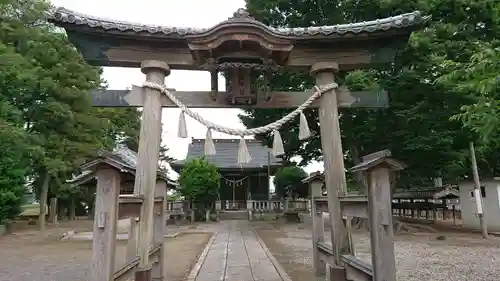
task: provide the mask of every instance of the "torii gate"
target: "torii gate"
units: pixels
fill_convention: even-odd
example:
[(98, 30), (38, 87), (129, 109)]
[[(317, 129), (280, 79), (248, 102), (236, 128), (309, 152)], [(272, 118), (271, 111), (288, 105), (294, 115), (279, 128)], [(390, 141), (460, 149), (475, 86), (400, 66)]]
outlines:
[[(136, 273), (136, 281), (151, 280), (151, 267), (148, 254), (151, 238), (156, 170), (160, 144), (162, 107), (180, 107), (184, 113), (207, 125), (207, 139), (211, 138), (211, 129), (239, 136), (275, 131), (274, 154), (283, 153), (278, 130), (283, 123), (301, 115), (301, 139), (309, 135), (307, 124), (303, 124), (302, 110), (307, 107), (319, 107), (319, 115), (322, 147), (324, 156), (325, 182), (328, 193), (328, 210), (330, 214), (333, 251), (336, 257), (346, 250), (346, 233), (341, 213), (339, 196), (346, 193), (346, 184), (337, 107), (388, 107), (387, 92), (352, 92), (339, 88), (335, 81), (335, 72), (355, 69), (387, 65), (393, 62), (396, 52), (405, 46), (412, 31), (419, 29), (425, 21), (418, 11), (378, 20), (358, 23), (316, 27), (288, 28), (273, 28), (253, 19), (246, 10), (240, 9), (229, 19), (207, 29), (152, 26), (107, 20), (81, 14), (58, 7), (49, 14), (48, 20), (65, 29), (70, 40), (80, 51), (87, 62), (96, 66), (140, 67), (147, 81), (142, 87), (133, 87), (131, 91), (110, 90), (92, 93), (93, 106), (110, 107), (143, 107), (137, 169), (134, 194), (144, 196), (140, 216), (139, 269)], [(219, 126), (197, 115), (190, 108), (297, 108), (293, 114), (264, 127), (247, 130), (235, 130)], [(267, 81), (272, 74), (283, 69), (309, 71), (316, 79), (316, 87), (310, 92), (269, 92), (266, 82), (262, 87), (255, 86), (257, 79)], [(166, 88), (164, 82), (171, 69), (202, 70), (211, 72), (212, 86), (210, 91), (198, 92), (182, 92)], [(218, 91), (218, 72), (227, 72), (226, 92)], [(243, 140), (239, 160), (245, 162), (251, 161)], [(216, 153), (208, 140), (205, 151), (210, 154)], [(180, 135), (186, 137), (182, 114)], [(92, 281), (104, 281), (93, 275)], [(154, 280), (162, 280), (160, 276), (155, 276)], [(396, 281), (389, 277), (386, 281)]]

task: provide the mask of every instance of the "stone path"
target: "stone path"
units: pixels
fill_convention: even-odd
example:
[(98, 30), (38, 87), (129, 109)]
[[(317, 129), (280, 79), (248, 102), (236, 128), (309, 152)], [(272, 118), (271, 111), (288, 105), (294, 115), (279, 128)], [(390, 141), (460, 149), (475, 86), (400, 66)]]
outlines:
[(264, 249), (255, 233), (250, 228), (248, 221), (223, 221), (213, 242), (209, 249), (207, 254), (195, 280), (196, 281), (286, 281), (290, 278), (283, 279), (276, 268)]

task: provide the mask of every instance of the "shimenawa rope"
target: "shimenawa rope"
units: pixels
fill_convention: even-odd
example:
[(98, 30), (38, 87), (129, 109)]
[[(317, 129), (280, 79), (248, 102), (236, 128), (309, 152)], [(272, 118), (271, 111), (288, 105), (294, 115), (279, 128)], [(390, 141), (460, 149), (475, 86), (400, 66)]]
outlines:
[(214, 155), (216, 153), (211, 134), (212, 130), (227, 134), (241, 137), (238, 153), (238, 163), (243, 164), (248, 164), (251, 160), (244, 138), (244, 136), (267, 133), (273, 130), (274, 139), (272, 153), (275, 157), (284, 154), (283, 143), (278, 130), (286, 123), (300, 115), (299, 135), (299, 139), (303, 140), (310, 136), (310, 132), (308, 127), (307, 120), (303, 112), (310, 104), (324, 93), (331, 90), (338, 88), (338, 84), (334, 83), (322, 87), (314, 86), (315, 91), (307, 100), (293, 111), (275, 122), (260, 127), (249, 129), (235, 129), (219, 125), (203, 118), (202, 116), (188, 108), (180, 101), (163, 85), (151, 82), (144, 82), (143, 87), (154, 89), (159, 91), (167, 96), (177, 107), (181, 109), (181, 114), (179, 120), (178, 136), (186, 139), (187, 135), (186, 121), (184, 114), (186, 114), (207, 127), (207, 138), (205, 141), (205, 155)]

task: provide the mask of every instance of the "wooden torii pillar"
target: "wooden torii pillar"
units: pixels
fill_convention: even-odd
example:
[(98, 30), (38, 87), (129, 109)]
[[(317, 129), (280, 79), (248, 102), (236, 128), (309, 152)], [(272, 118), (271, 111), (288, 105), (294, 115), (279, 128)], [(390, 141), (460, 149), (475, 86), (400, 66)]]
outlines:
[[(322, 149), (323, 153), (325, 186), (327, 190), (329, 218), (331, 225), (330, 229), (332, 246), (334, 255), (334, 259), (330, 274), (343, 278), (344, 274), (341, 259), (342, 255), (351, 252), (349, 244), (349, 234), (346, 230), (343, 219), (342, 214), (339, 196), (346, 194), (347, 190), (345, 174), (344, 161), (340, 132), (338, 108), (338, 98), (334, 89), (323, 94), (320, 99), (319, 117)], [(316, 84), (319, 88), (335, 82), (335, 78), (334, 74), (340, 70), (338, 64), (334, 62), (324, 62), (313, 65), (310, 72), (316, 79)]]
[[(134, 196), (143, 196), (143, 198), (140, 215), (138, 244), (139, 268), (136, 272), (135, 281), (149, 281), (152, 279), (151, 270), (151, 265), (149, 259), (149, 248), (152, 243), (154, 214), (155, 194), (156, 179), (157, 173), (162, 130), (161, 123), (162, 109), (161, 94), (158, 90), (148, 89), (143, 89), (144, 101), (141, 124), (136, 177), (134, 187)], [(160, 61), (149, 60), (141, 62), (141, 70), (146, 76), (146, 81), (164, 85), (166, 76), (170, 74), (170, 69), (167, 63)]]

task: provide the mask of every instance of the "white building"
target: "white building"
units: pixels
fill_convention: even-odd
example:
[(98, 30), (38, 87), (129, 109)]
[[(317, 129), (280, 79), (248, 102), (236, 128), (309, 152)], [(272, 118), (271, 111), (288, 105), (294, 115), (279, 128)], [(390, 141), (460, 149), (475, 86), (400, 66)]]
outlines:
[[(484, 218), (488, 229), (488, 231), (500, 231), (500, 177), (496, 177), (492, 179), (485, 179), (481, 180), (481, 194), (483, 203), (482, 205), (484, 214)], [(462, 221), (462, 227), (480, 230), (480, 223), (477, 214), (477, 208), (474, 193), (474, 185), (473, 181), (464, 181), (459, 184), (460, 202)]]

